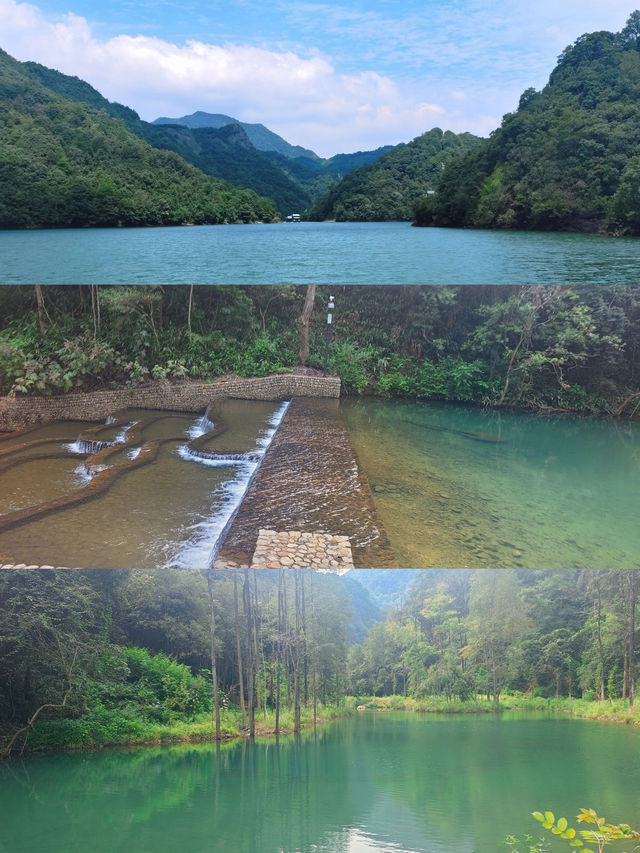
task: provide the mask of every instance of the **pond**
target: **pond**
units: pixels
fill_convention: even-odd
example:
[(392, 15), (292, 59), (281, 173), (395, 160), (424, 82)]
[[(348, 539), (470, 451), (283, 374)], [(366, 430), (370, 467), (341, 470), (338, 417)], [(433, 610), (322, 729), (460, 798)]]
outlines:
[(371, 711), (345, 718), (297, 738), (225, 744), (219, 749), (213, 744), (148, 747), (32, 757), (0, 766), (0, 799), (4, 807), (0, 849), (17, 853), (115, 853), (198, 853), (233, 850), (254, 853), (492, 853), (507, 833), (537, 833), (539, 825), (531, 818), (531, 811), (550, 809), (572, 821), (581, 807), (594, 807), (609, 820), (640, 826), (640, 754), (637, 729), (538, 713), (505, 712), (499, 715), (442, 715)]
[(341, 404), (358, 457), (371, 485), (375, 502), (401, 567), (414, 568), (511, 567), (540, 568), (640, 568), (640, 526), (637, 519), (640, 502), (640, 423), (613, 419), (567, 416), (548, 416), (443, 403), (344, 399)]
[[(0, 441), (0, 563), (96, 568), (208, 567), (223, 528), (235, 510), (286, 409), (286, 403), (228, 400), (217, 404), (211, 417), (227, 427), (220, 435), (211, 430), (214, 425), (200, 415), (130, 409), (118, 413), (118, 423), (99, 426), (73, 422), (57, 423)], [(29, 509), (60, 498), (66, 502), (53, 511), (23, 519), (15, 512)], [(94, 497), (93, 492), (106, 477), (105, 486)], [(145, 464), (147, 450), (151, 461)]]
[(113, 229), (67, 229), (0, 232), (0, 265), (3, 283), (124, 284), (148, 283), (243, 284), (491, 284), (636, 283), (640, 245), (638, 238), (611, 238), (582, 234), (494, 231), (468, 229), (414, 228), (408, 223), (352, 223), (308, 222), (289, 224)]

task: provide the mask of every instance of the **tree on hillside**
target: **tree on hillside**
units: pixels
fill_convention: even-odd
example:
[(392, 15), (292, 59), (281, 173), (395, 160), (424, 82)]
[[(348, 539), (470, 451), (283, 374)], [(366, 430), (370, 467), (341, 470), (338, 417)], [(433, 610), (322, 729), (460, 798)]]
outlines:
[(518, 578), (514, 570), (492, 569), (477, 572), (470, 578), (469, 614), (466, 621), (469, 633), (467, 646), (463, 650), (463, 654), (477, 663), (487, 667), (489, 672), (494, 705), (498, 705), (500, 693), (512, 672), (518, 653), (518, 642), (529, 629), (530, 623)]

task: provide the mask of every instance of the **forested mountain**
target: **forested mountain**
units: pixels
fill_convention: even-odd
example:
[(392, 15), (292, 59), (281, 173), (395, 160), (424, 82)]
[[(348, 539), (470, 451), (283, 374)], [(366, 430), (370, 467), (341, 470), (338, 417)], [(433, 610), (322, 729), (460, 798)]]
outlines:
[(352, 171), (323, 198), (313, 206), (309, 217), (316, 219), (334, 219), (338, 221), (381, 221), (412, 220), (416, 201), (435, 188), (443, 168), (453, 160), (476, 146), (481, 140), (469, 133), (458, 134), (434, 128), (405, 145), (399, 145), (384, 154), (373, 163)]
[(211, 116), (222, 121), (214, 125), (196, 123), (192, 125), (170, 124), (159, 119), (157, 124), (142, 121), (135, 111), (123, 105), (109, 101), (90, 85), (76, 77), (69, 76), (35, 63), (24, 63), (28, 71), (45, 86), (65, 98), (90, 105), (124, 121), (132, 132), (155, 148), (173, 151), (205, 173), (251, 190), (274, 200), (282, 215), (306, 209), (311, 200), (309, 189), (254, 146), (240, 123), (226, 116)]
[(255, 148), (261, 151), (272, 151), (283, 155), (288, 158), (307, 158), (313, 160), (319, 160), (318, 156), (312, 150), (299, 146), (290, 144), (280, 136), (259, 123), (247, 123), (223, 114), (213, 114), (202, 111), (197, 111), (189, 115), (177, 118), (160, 117), (153, 121), (153, 125), (181, 125), (192, 129), (199, 128), (220, 128), (232, 124), (240, 125)]
[(86, 82), (33, 62), (25, 62), (23, 66), (36, 81), (64, 98), (91, 106), (125, 122), (130, 131), (157, 149), (173, 151), (205, 173), (251, 190), (274, 200), (281, 215), (285, 216), (292, 212), (304, 212), (314, 200), (352, 169), (375, 160), (392, 147), (388, 146), (372, 151), (339, 154), (324, 160), (308, 149), (292, 145), (262, 125), (240, 122), (230, 116), (200, 112), (176, 119), (160, 118), (151, 123), (141, 120), (135, 111), (119, 103), (111, 102)]
[(517, 111), (505, 116), (501, 125), (486, 141), (448, 167), (442, 176), (436, 199), (423, 199), (416, 212), (419, 224), (555, 230), (600, 231), (640, 234), (640, 154), (637, 143), (640, 136), (640, 12), (634, 12), (620, 34), (603, 31), (583, 35), (562, 53), (547, 85), (539, 92), (529, 88), (522, 95)]
[(393, 604), (397, 604), (404, 600), (408, 594), (411, 586), (423, 570), (413, 569), (379, 569), (375, 571), (364, 569), (353, 569), (344, 577), (355, 581), (368, 591), (369, 595), (383, 610)]
[(62, 97), (43, 85), (30, 70), (4, 52), (0, 54), (0, 228), (72, 226), (157, 225), (271, 220), (276, 216), (275, 203), (249, 190), (239, 188), (205, 175), (172, 152), (157, 150), (133, 134), (123, 122), (102, 109)]

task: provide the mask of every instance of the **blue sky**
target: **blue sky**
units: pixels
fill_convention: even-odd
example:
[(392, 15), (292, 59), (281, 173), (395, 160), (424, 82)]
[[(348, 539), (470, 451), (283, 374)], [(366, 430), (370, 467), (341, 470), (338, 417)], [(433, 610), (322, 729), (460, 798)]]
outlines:
[(352, 0), (345, 2), (226, 0), (119, 0), (42, 0), (36, 3), (0, 0), (0, 46), (19, 60), (34, 60), (87, 80), (109, 98), (132, 106), (148, 121), (160, 115), (177, 116), (199, 110), (226, 113), (244, 121), (261, 122), (291, 141), (325, 156), (407, 141), (433, 127), (488, 135), (500, 122), (503, 114), (514, 109), (524, 88), (543, 87), (559, 53), (585, 31), (621, 29), (634, 7), (619, 0), (501, 0), (421, 0)]

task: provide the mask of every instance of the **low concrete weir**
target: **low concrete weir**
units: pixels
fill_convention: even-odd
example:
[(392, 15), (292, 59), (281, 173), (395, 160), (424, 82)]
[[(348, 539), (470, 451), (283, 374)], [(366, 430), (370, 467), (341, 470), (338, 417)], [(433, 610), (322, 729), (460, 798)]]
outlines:
[[(396, 559), (375, 508), (368, 482), (360, 467), (336, 399), (294, 398), (260, 465), (228, 531), (215, 563), (216, 568), (251, 566), (260, 530), (291, 531), (349, 537), (355, 567), (365, 568), (397, 567)], [(302, 567), (284, 563), (289, 568)]]
[(0, 431), (18, 431), (30, 426), (62, 420), (86, 420), (103, 422), (117, 410), (128, 408), (141, 408), (187, 412), (202, 411), (213, 401), (228, 398), (251, 400), (281, 400), (299, 396), (339, 398), (340, 392), (340, 378), (332, 376), (308, 375), (294, 371), (262, 377), (221, 376), (209, 381), (164, 381), (148, 382), (134, 387), (40, 397), (0, 397)]

